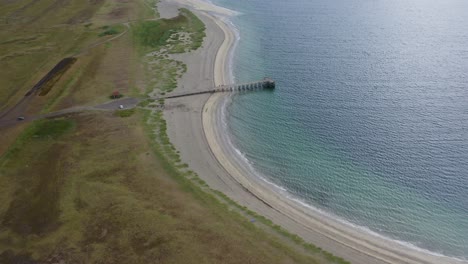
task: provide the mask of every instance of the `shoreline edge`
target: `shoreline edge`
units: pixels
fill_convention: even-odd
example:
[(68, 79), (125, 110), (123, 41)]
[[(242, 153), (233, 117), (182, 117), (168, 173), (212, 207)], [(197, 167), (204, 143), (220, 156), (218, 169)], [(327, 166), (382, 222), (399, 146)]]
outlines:
[[(268, 218), (289, 232), (297, 234), (307, 242), (318, 246), (331, 253), (354, 263), (468, 263), (463, 261), (443, 256), (434, 255), (410, 248), (392, 240), (370, 234), (362, 234), (365, 232), (356, 228), (351, 228), (345, 224), (319, 213), (275, 192), (269, 186), (249, 177), (249, 171), (240, 167), (242, 166), (231, 157), (235, 154), (223, 144), (221, 126), (222, 116), (221, 112), (222, 104), (225, 95), (219, 93), (203, 98), (201, 116), (201, 127), (205, 145), (212, 157), (205, 157), (214, 159), (224, 173), (219, 173), (220, 168), (207, 168), (203, 171), (210, 171), (228, 185), (234, 182), (238, 185), (236, 190), (242, 190), (243, 193), (236, 193), (234, 198), (231, 193), (223, 192), (236, 202)], [(198, 15), (209, 19), (222, 31), (224, 38), (216, 51), (212, 69), (213, 78), (215, 86), (229, 83), (229, 59), (236, 41), (235, 32), (218, 16), (229, 17), (237, 13), (210, 3), (198, 0), (174, 0), (177, 4), (188, 7)], [(203, 173), (199, 173), (202, 178), (216, 177)], [(228, 189), (236, 188), (229, 185)]]

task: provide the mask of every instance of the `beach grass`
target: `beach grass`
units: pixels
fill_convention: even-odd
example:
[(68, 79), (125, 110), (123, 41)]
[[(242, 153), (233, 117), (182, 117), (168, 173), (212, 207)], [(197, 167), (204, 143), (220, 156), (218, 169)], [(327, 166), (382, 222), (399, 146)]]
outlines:
[[(192, 12), (184, 8), (180, 8), (178, 16), (168, 19), (161, 19), (153, 21), (140, 21), (134, 28), (134, 32), (137, 40), (140, 45), (145, 48), (142, 52), (147, 52), (153, 50), (158, 50), (166, 46), (169, 50), (170, 53), (180, 53), (195, 50), (201, 46), (205, 35), (205, 27), (202, 21), (195, 16)], [(179, 35), (181, 33), (186, 33), (188, 38), (187, 41), (180, 40)]]
[(187, 66), (181, 62), (167, 57), (168, 54), (181, 53), (187, 52), (198, 49), (202, 44), (205, 34), (205, 27), (202, 21), (195, 16), (192, 12), (183, 8), (179, 10), (179, 15), (173, 18), (147, 21), (141, 21), (132, 26), (132, 30), (134, 41), (137, 46), (141, 56), (145, 56), (146, 62), (146, 73), (150, 75), (148, 88), (145, 92), (149, 93), (156, 89), (163, 93), (173, 91), (177, 86), (177, 81), (187, 70)]

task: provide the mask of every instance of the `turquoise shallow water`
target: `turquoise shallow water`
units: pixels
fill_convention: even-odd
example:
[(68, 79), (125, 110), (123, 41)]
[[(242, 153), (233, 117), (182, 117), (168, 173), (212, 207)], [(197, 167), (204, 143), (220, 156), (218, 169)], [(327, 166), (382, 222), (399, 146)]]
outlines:
[(248, 0), (228, 1), (220, 0), (215, 3), (243, 13), (232, 19), (241, 36), (234, 60), (233, 73), (237, 81), (252, 81), (269, 75), (277, 81), (277, 89), (273, 92), (244, 93), (234, 96), (227, 110), (227, 120), (233, 143), (243, 153), (259, 174), (287, 190), (290, 194), (311, 205), (333, 214), (340, 218), (388, 237), (410, 243), (421, 248), (451, 256), (468, 258), (468, 15), (468, 2), (463, 0), (368, 1), (364, 0)]

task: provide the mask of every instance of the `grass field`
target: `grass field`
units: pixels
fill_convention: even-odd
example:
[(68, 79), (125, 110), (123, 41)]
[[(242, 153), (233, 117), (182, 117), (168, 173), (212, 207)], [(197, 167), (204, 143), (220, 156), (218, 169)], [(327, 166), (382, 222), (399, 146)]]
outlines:
[(39, 121), (30, 126), (17, 143), (13, 151), (1, 160), (0, 195), (1, 200), (0, 211), (2, 218), (0, 235), (1, 263), (23, 257), (43, 261), (50, 259), (62, 260), (66, 263), (149, 263), (160, 262), (183, 263), (288, 263), (314, 263), (313, 259), (295, 252), (282, 244), (275, 238), (257, 228), (238, 213), (227, 210), (226, 206), (188, 181), (178, 176), (169, 163), (160, 159), (142, 125), (142, 112), (123, 118), (110, 114), (81, 114), (59, 119)]
[[(94, 43), (101, 41), (125, 30), (123, 23), (137, 19), (142, 19), (155, 16), (148, 12), (148, 8), (143, 0), (124, 1), (104, 0), (83, 1), (79, 0), (58, 1), (54, 0), (20, 0), (16, 1), (0, 1), (0, 112), (15, 103), (57, 63), (65, 57), (70, 57), (86, 49)], [(67, 79), (57, 83), (52, 89), (61, 91), (71, 81)], [(80, 65), (87, 64), (90, 60), (98, 64), (93, 53), (92, 59), (85, 56), (77, 59)], [(84, 69), (77, 65), (70, 69), (73, 75), (79, 75), (79, 71)], [(106, 45), (107, 53), (113, 54), (113, 45)], [(131, 50), (131, 41), (127, 41), (127, 46), (124, 50)], [(111, 79), (107, 85), (114, 85)], [(79, 60), (85, 60), (81, 64)], [(105, 69), (103, 64), (100, 68)], [(96, 77), (100, 80), (101, 76)]]
[[(288, 233), (264, 218), (235, 203), (221, 193), (211, 190), (180, 158), (179, 153), (169, 141), (166, 123), (157, 107), (164, 104), (164, 100), (148, 101), (140, 103), (141, 108), (102, 112), (88, 112), (41, 120), (11, 128), (1, 129), (0, 148), (0, 263), (251, 263), (344, 263), (344, 261), (305, 243), (298, 237)], [(90, 45), (129, 30), (129, 34), (90, 49), (79, 55), (77, 61), (50, 88), (48, 93), (36, 98), (29, 110), (47, 112), (78, 105), (91, 105), (107, 100), (113, 89), (130, 96), (145, 96), (150, 92), (164, 93), (176, 88), (176, 81), (187, 69), (183, 63), (169, 59), (166, 55), (197, 49), (205, 36), (203, 23), (188, 10), (182, 9), (179, 16), (170, 20), (142, 21), (148, 17), (159, 15), (149, 8), (155, 0), (135, 0), (125, 1), (103, 0), (84, 1), (20, 0), (0, 2), (0, 40), (0, 54), (1, 70), (0, 110), (18, 99), (63, 57), (83, 50)], [(132, 22), (128, 27), (122, 24), (139, 17), (139, 22)], [(252, 217), (258, 219), (256, 223), (249, 222)]]
[(27, 0), (18, 1), (5, 1), (1, 2), (0, 15), (0, 65), (0, 108), (8, 104), (11, 99), (16, 99), (26, 93), (35, 83), (59, 61), (64, 57), (69, 56), (79, 50), (80, 46), (93, 40), (97, 34), (93, 28), (84, 27), (81, 23), (90, 19), (101, 6), (104, 1), (92, 1), (92, 5), (85, 1), (74, 0), (63, 2), (48, 0), (37, 1)]

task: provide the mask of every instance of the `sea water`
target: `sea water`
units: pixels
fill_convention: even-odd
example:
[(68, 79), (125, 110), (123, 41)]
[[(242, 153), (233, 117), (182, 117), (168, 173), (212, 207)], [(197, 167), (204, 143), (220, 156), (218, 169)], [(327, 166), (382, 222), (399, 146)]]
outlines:
[(260, 176), (286, 189), (290, 196), (329, 213), (341, 219), (386, 236), (432, 252), (460, 258), (468, 258), (468, 0), (288, 0), (217, 0), (216, 3), (240, 12), (232, 21), (240, 31), (240, 38), (233, 60), (233, 74), (236, 82), (250, 82), (269, 76), (277, 82), (276, 91), (240, 93), (233, 96), (225, 112), (232, 143), (249, 161)]

